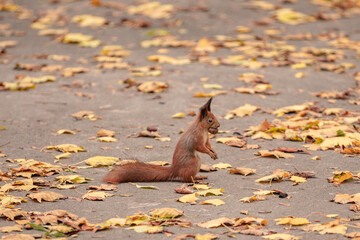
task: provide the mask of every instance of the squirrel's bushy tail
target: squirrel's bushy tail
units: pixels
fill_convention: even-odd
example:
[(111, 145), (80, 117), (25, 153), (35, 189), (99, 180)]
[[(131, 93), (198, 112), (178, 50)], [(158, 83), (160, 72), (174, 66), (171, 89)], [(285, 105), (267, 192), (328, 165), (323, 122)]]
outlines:
[(151, 182), (171, 180), (173, 179), (171, 167), (166, 167), (148, 164), (141, 162), (136, 162), (134, 163), (130, 163), (123, 165), (117, 167), (110, 172), (104, 177), (103, 181), (109, 183), (116, 184), (124, 182)]

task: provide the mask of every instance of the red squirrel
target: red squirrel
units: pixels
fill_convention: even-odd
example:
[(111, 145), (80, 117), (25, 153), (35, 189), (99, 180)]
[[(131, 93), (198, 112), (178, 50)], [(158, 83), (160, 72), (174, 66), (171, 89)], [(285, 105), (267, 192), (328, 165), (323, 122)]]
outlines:
[(173, 160), (170, 167), (166, 167), (148, 164), (141, 162), (129, 163), (117, 167), (110, 172), (104, 177), (103, 181), (109, 183), (116, 184), (124, 182), (148, 182), (163, 181), (179, 179), (185, 182), (192, 182), (196, 174), (200, 171), (201, 160), (196, 152), (207, 153), (213, 160), (217, 159), (217, 154), (210, 144), (208, 133), (216, 134), (220, 125), (218, 121), (212, 113), (210, 107), (212, 99), (211, 97), (207, 103), (200, 108), (200, 111), (193, 123), (189, 127), (181, 136), (176, 146), (173, 156)]

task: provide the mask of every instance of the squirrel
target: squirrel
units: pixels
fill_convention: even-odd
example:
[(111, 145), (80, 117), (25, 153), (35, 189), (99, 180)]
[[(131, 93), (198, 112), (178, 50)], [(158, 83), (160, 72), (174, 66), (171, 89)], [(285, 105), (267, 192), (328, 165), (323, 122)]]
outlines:
[(217, 160), (217, 154), (210, 144), (208, 133), (216, 134), (220, 125), (218, 121), (211, 111), (210, 105), (212, 101), (211, 97), (200, 109), (199, 113), (196, 118), (186, 131), (181, 136), (176, 146), (173, 156), (172, 164), (168, 167), (153, 165), (140, 162), (128, 163), (115, 168), (104, 177), (103, 181), (109, 183), (116, 184), (124, 182), (153, 182), (162, 181), (181, 180), (185, 182), (192, 182), (199, 171), (200, 170), (201, 160), (196, 152), (207, 153), (213, 160)]

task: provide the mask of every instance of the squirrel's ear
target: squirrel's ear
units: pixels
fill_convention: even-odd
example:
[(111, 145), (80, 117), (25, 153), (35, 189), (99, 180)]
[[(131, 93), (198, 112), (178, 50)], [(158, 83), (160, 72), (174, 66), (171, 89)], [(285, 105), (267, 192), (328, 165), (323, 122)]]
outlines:
[(208, 101), (203, 107), (209, 111), (211, 111), (211, 110), (210, 106), (213, 98), (211, 97)]
[(200, 120), (204, 119), (207, 115), (207, 113), (211, 111), (210, 105), (211, 105), (212, 98), (210, 98), (207, 103), (203, 105), (200, 109)]

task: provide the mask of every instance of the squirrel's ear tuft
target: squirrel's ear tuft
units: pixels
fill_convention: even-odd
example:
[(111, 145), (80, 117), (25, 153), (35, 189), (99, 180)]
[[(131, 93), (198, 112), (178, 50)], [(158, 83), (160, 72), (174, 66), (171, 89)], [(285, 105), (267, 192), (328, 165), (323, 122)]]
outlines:
[(213, 98), (211, 97), (208, 101), (203, 107), (209, 111), (211, 111), (211, 110), (210, 106)]
[(210, 112), (211, 111), (210, 104), (211, 106), (212, 97), (211, 97), (206, 104), (203, 105), (200, 109), (200, 120), (201, 120), (207, 116), (207, 112)]

